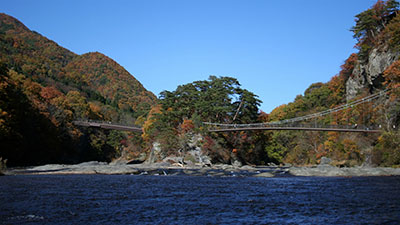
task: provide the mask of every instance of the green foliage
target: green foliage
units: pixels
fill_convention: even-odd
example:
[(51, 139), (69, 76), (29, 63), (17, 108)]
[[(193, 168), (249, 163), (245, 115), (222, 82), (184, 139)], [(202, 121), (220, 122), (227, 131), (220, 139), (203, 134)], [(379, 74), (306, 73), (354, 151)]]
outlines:
[(388, 43), (389, 47), (395, 51), (400, 51), (400, 16), (398, 15), (396, 15), (396, 17), (390, 21), (390, 22), (387, 26), (384, 31), (385, 31), (384, 38), (386, 38)]
[(115, 151), (115, 155), (119, 155), (118, 156), (121, 154), (121, 150), (123, 146), (122, 142), (125, 138), (126, 140), (126, 135), (124, 132), (115, 130), (111, 130), (107, 136), (107, 140), (106, 143), (112, 147)]
[[(258, 107), (261, 102), (256, 95), (247, 90), (240, 88), (240, 84), (235, 78), (210, 76), (208, 80), (195, 82), (179, 86), (175, 91), (165, 91), (160, 94), (160, 110), (151, 117), (145, 125), (145, 137), (159, 141), (165, 150), (172, 153), (180, 149), (185, 149), (183, 141), (190, 125), (190, 132), (201, 132), (205, 129), (202, 123), (203, 121), (221, 123), (252, 123), (258, 121)], [(217, 142), (209, 147), (218, 145), (227, 150), (240, 146), (247, 150), (249, 148), (243, 146), (244, 141), (237, 141), (243, 137), (237, 134), (227, 136), (214, 137)], [(220, 156), (215, 156), (218, 160), (222, 160)], [(182, 143), (178, 145), (175, 143)]]
[(387, 166), (400, 165), (400, 132), (398, 131), (391, 131), (383, 133), (380, 137), (379, 136), (378, 142), (373, 151), (373, 159), (372, 159), (375, 164), (382, 166)]
[(174, 92), (165, 91), (160, 94), (160, 101), (162, 112), (158, 121), (165, 121), (165, 125), (175, 128), (179, 127), (185, 119), (190, 119), (197, 125), (204, 121), (224, 123), (232, 123), (236, 111), (238, 110), (237, 121), (243, 123), (256, 121), (258, 114), (258, 107), (261, 101), (256, 98), (257, 96), (246, 90), (241, 89), (239, 83), (235, 78), (225, 77), (218, 78), (214, 76), (210, 76), (209, 80), (203, 81), (198, 81), (188, 84), (179, 86)]
[(328, 87), (326, 84), (320, 83), (315, 83), (310, 86), (306, 91), (304, 97), (304, 103), (307, 107), (307, 109), (317, 108), (322, 109), (330, 106), (329, 98), (332, 93), (332, 92)]
[(265, 150), (267, 154), (268, 159), (273, 162), (277, 164), (281, 164), (284, 160), (285, 156), (292, 150), (295, 145), (294, 141), (296, 136), (293, 132), (289, 131), (277, 131), (272, 133), (270, 137), (269, 141), (266, 145)]
[(218, 78), (214, 76), (210, 76), (209, 80), (203, 81), (198, 81), (184, 85), (180, 85), (174, 92), (165, 91), (160, 94), (160, 104), (162, 105), (163, 115), (169, 117), (168, 121), (172, 123), (173, 127), (177, 127), (185, 118), (192, 118), (196, 124), (199, 120), (204, 121), (224, 123), (231, 123), (237, 109), (241, 105), (237, 119), (237, 121), (243, 123), (254, 121), (258, 118), (258, 107), (261, 102), (254, 94), (246, 90), (240, 88), (240, 84), (235, 78), (227, 77), (222, 77)]
[(350, 30), (355, 34), (352, 36), (358, 40), (357, 46), (359, 49), (359, 55), (361, 59), (366, 59), (370, 50), (377, 44), (378, 36), (380, 32), (384, 29), (391, 19), (397, 15), (399, 4), (397, 1), (393, 0), (381, 1), (383, 0), (378, 0), (371, 8), (357, 15), (356, 16), (356, 24)]
[(278, 164), (282, 163), (284, 157), (288, 150), (285, 146), (275, 140), (271, 142), (273, 143), (268, 144), (266, 148), (265, 149), (268, 158), (274, 163)]

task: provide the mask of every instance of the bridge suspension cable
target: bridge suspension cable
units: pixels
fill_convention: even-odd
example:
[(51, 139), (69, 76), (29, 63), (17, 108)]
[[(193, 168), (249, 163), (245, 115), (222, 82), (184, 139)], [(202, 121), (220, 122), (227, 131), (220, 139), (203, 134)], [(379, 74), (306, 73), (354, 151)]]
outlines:
[(275, 121), (263, 123), (241, 124), (226, 124), (216, 123), (204, 122), (204, 124), (208, 125), (219, 126), (230, 127), (228, 126), (235, 127), (239, 127), (258, 126), (279, 125), (291, 123), (298, 122), (315, 118), (327, 115), (336, 112), (341, 111), (350, 107), (354, 107), (355, 106), (378, 98), (385, 95), (390, 92), (390, 89), (386, 89), (370, 95), (342, 105), (338, 106), (334, 108), (319, 112), (310, 114), (303, 116), (283, 120), (279, 121)]

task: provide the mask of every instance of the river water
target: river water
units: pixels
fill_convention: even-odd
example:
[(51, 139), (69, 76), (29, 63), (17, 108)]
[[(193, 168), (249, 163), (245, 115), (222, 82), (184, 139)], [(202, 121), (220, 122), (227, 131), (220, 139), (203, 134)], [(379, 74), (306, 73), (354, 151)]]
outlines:
[(276, 178), (224, 177), (154, 176), (113, 175), (21, 175), (0, 177), (0, 224), (7, 224), (400, 224), (400, 177), (360, 177), (354, 178), (286, 177)]

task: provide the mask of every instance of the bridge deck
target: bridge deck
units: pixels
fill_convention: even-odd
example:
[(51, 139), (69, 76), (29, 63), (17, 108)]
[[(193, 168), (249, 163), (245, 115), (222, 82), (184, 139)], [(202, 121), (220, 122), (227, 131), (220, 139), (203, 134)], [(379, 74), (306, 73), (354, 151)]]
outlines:
[(313, 131), (324, 131), (343, 132), (353, 132), (374, 133), (378, 133), (382, 131), (380, 130), (359, 129), (353, 128), (355, 129), (337, 128), (331, 128), (311, 127), (239, 127), (235, 128), (223, 128), (209, 129), (209, 132), (228, 132), (241, 131), (262, 130), (292, 130)]
[(142, 132), (142, 129), (138, 127), (129, 126), (123, 125), (113, 124), (104, 122), (104, 123), (99, 122), (83, 121), (74, 121), (73, 123), (76, 125), (80, 126), (91, 127), (106, 129), (111, 129), (115, 130), (128, 131), (138, 132)]

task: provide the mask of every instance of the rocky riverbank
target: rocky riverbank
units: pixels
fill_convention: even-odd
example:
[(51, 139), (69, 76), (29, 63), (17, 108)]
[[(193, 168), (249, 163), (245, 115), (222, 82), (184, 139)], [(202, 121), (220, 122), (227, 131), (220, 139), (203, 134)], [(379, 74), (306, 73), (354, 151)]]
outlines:
[(185, 166), (181, 164), (158, 163), (148, 164), (130, 164), (118, 163), (92, 162), (83, 163), (72, 165), (54, 164), (25, 168), (11, 168), (3, 172), (7, 175), (26, 175), (33, 174), (37, 175), (54, 174), (121, 174), (144, 175), (156, 175), (167, 176), (176, 175), (199, 176), (215, 176), (238, 177), (272, 177), (295, 176), (385, 176), (389, 176), (400, 175), (400, 168), (364, 167), (356, 167), (340, 168), (329, 165), (321, 165), (309, 167), (290, 167), (268, 166), (243, 166), (239, 167), (223, 164), (218, 164), (206, 167), (202, 166)]

